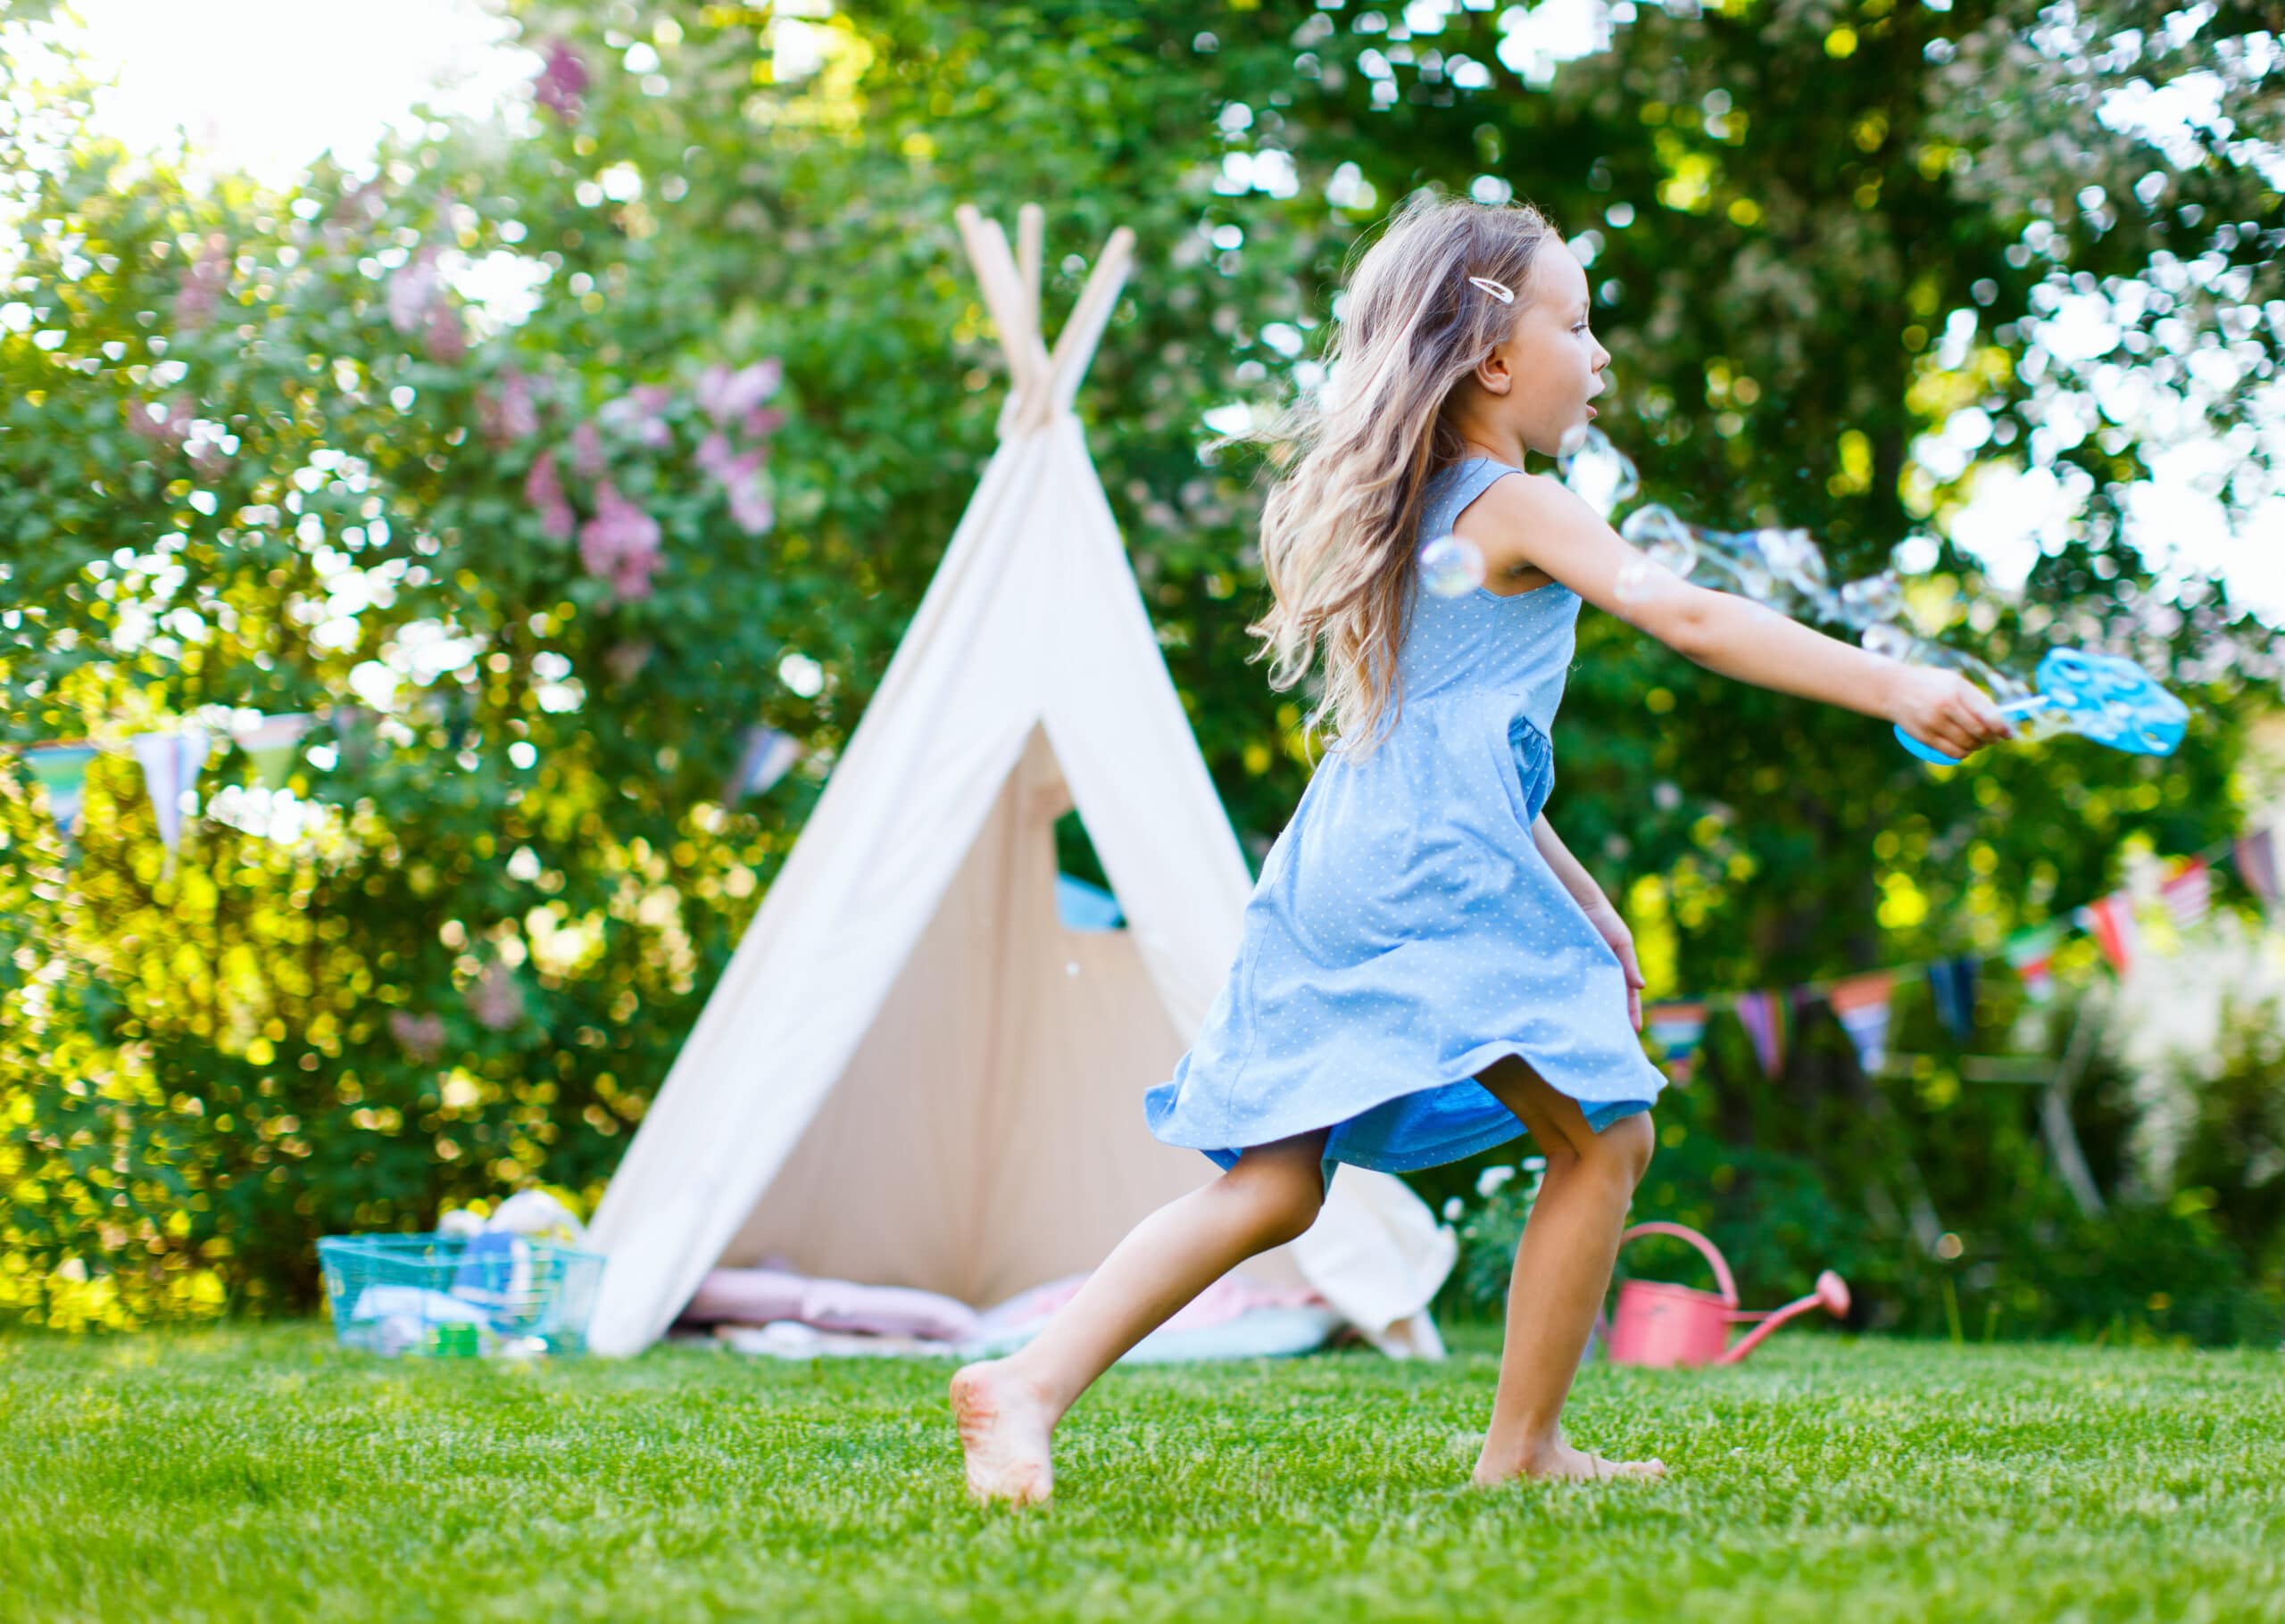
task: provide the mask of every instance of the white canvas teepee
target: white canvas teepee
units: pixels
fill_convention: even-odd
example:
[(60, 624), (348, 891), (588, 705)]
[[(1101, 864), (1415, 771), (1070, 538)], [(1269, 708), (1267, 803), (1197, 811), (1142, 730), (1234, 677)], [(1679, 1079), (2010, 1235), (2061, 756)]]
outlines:
[[(1110, 240), (1050, 355), (1036, 321), (1040, 212), (1019, 216), (1020, 261), (999, 228), (964, 207), (960, 223), (1015, 377), (996, 452), (902, 644), (797, 843), (669, 1075), (599, 1209), (591, 1239), (610, 1259), (589, 1337), (597, 1352), (633, 1353), (663, 1331), (710, 1268), (776, 1257), (812, 1274), (928, 1288), (980, 1305), (1094, 1265), (1136, 1220), (1214, 1174), (1207, 1159), (1149, 1137), (1141, 1094), (1170, 1074), (1234, 959), (1249, 876), (1162, 660), (1071, 402), (1126, 275), (1134, 239), (1123, 228)], [(1423, 1309), (1452, 1264), (1452, 1240), (1400, 1181), (1352, 1167), (1334, 1180), (1324, 1216), (1304, 1239), (1245, 1267), (1270, 1282), (1302, 1278), (1391, 1351), (1440, 1352)], [(1129, 924), (1118, 932), (1068, 932), (1056, 915), (1053, 824), (1076, 804)]]

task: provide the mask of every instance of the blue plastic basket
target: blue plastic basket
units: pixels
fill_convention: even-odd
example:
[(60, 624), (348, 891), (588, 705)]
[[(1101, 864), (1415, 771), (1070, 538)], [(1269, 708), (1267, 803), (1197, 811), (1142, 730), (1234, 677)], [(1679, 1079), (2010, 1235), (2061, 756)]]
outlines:
[(583, 1353), (604, 1258), (552, 1242), (491, 1232), (466, 1238), (425, 1233), (323, 1238), (318, 1247), (332, 1317), (340, 1344), (382, 1354), (444, 1356)]

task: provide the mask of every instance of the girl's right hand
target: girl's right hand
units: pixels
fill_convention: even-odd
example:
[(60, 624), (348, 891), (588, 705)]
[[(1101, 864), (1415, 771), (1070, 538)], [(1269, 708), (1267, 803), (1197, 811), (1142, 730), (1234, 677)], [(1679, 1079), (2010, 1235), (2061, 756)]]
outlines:
[(1898, 677), (1890, 718), (1915, 739), (1956, 758), (1964, 758), (1986, 744), (2002, 742), (2015, 735), (2015, 725), (1982, 690), (1957, 674), (1922, 667), (1906, 666)]

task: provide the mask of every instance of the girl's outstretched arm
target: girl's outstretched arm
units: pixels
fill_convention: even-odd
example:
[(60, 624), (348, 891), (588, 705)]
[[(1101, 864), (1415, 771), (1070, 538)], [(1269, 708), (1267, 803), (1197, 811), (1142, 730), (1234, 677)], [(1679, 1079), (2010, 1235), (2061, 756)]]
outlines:
[(1534, 566), (1599, 607), (1625, 620), (1699, 665), (1733, 678), (1892, 721), (1921, 741), (1958, 758), (2012, 734), (2012, 725), (1987, 694), (1958, 675), (1906, 664), (1829, 637), (1750, 600), (1692, 585), (1644, 557), (1568, 487), (1547, 476), (1499, 479), (1463, 513), (1457, 532), (1479, 548), (1492, 575)]

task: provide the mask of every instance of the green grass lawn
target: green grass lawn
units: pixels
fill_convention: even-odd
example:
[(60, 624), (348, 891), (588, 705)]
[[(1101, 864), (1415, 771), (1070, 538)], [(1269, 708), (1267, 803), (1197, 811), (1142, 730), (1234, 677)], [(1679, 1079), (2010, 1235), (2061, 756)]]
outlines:
[(2278, 1355), (1934, 1346), (1791, 1332), (1741, 1368), (1697, 1372), (1586, 1371), (1571, 1412), (1574, 1435), (1609, 1453), (1660, 1453), (1672, 1481), (1475, 1491), (1462, 1487), (1494, 1382), (1492, 1355), (1471, 1350), (1436, 1368), (1362, 1355), (1113, 1374), (1065, 1424), (1052, 1510), (980, 1512), (963, 1501), (943, 1386), (950, 1366), (852, 1361), (788, 1364), (695, 1349), (525, 1368), (345, 1355), (319, 1329), (300, 1327), (90, 1341), (0, 1337), (0, 1615), (30, 1620), (844, 1618), (1814, 1620), (1823, 1624), (1941, 1619), (2285, 1619), (2285, 1362)]

